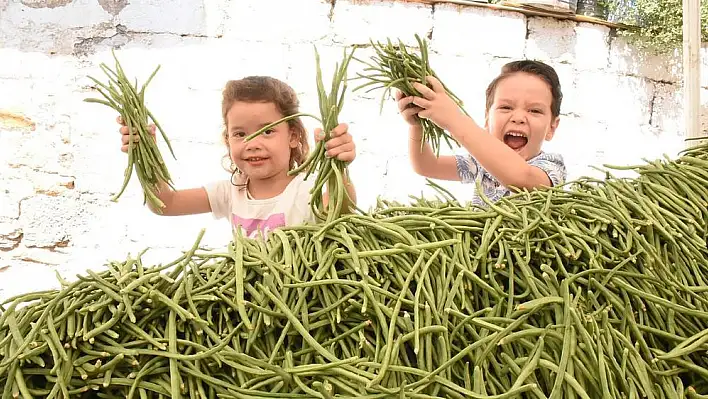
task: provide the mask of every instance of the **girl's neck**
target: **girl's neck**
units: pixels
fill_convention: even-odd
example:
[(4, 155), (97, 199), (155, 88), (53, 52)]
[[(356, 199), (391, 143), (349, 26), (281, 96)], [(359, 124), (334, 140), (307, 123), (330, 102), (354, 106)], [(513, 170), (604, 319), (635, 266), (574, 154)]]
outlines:
[(277, 196), (284, 192), (289, 183), (295, 178), (286, 174), (287, 175), (276, 176), (265, 179), (254, 179), (248, 178), (246, 187), (247, 187), (249, 198), (259, 200), (272, 198)]

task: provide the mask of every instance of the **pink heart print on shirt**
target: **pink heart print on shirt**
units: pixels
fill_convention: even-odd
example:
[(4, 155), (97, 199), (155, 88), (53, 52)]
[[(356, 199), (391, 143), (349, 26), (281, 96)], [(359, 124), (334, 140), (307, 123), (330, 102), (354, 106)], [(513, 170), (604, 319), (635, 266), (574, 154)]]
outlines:
[(234, 214), (232, 217), (234, 226), (241, 226), (244, 230), (247, 237), (252, 237), (253, 232), (262, 231), (264, 234), (279, 227), (285, 226), (285, 213), (279, 213), (278, 214), (274, 214), (265, 219), (258, 219), (242, 218)]

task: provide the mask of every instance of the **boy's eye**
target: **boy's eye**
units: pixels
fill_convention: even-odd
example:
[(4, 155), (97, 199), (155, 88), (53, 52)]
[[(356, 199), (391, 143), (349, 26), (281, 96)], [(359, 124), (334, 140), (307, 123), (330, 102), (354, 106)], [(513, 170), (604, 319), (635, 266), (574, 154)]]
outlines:
[(507, 110), (511, 109), (511, 107), (507, 105), (503, 105), (498, 108), (500, 109)]
[(531, 109), (532, 114), (533, 113), (537, 113), (539, 114), (543, 113), (543, 111), (539, 109)]

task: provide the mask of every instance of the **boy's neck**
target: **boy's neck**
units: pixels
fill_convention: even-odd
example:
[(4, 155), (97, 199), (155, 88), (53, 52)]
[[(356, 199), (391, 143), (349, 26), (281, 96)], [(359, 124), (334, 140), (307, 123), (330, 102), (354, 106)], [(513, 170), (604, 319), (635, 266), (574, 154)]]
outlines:
[(275, 197), (281, 194), (285, 190), (288, 185), (294, 178), (294, 176), (284, 175), (286, 176), (276, 176), (266, 179), (248, 179), (247, 186), (248, 193), (252, 199), (267, 199)]

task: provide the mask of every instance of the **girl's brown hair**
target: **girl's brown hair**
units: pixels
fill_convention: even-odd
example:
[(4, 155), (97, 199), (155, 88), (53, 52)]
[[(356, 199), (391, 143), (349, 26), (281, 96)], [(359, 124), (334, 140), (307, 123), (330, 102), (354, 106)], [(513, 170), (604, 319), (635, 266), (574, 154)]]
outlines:
[[(283, 117), (289, 116), (299, 112), (299, 101), (295, 92), (289, 85), (275, 78), (266, 76), (249, 76), (241, 79), (228, 81), (222, 93), (222, 115), (224, 126), (222, 137), (224, 143), (229, 149), (227, 130), (227, 114), (235, 102), (250, 102), (273, 103)], [(291, 149), (290, 158), (290, 168), (292, 169), (304, 162), (308, 156), (309, 148), (305, 127), (299, 117), (288, 121), (288, 127), (298, 134), (299, 142), (297, 147)], [(237, 172), (236, 167), (231, 161), (228, 151), (224, 157), (225, 167), (231, 173)]]

